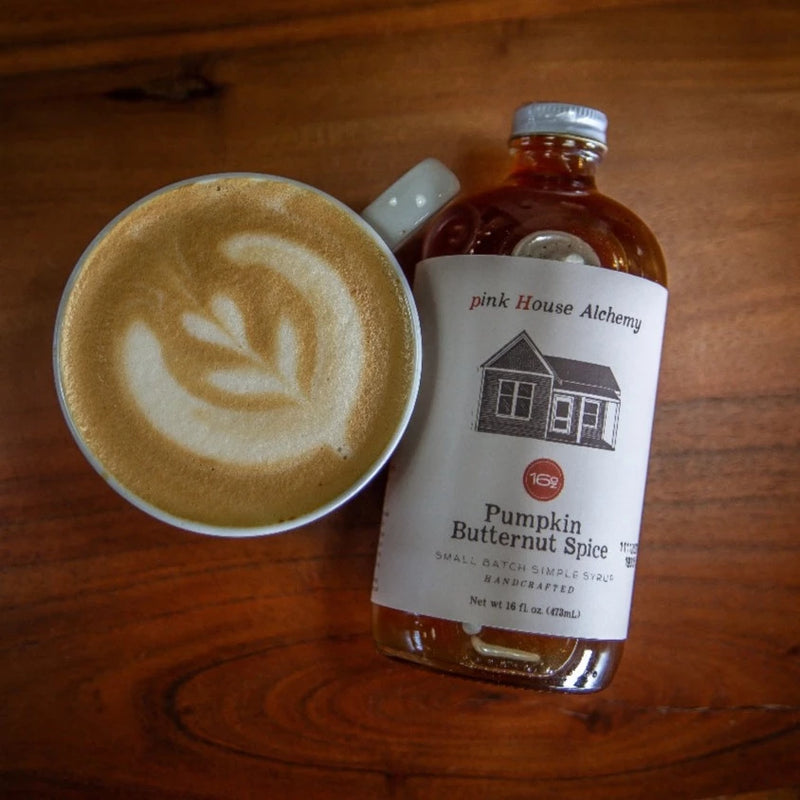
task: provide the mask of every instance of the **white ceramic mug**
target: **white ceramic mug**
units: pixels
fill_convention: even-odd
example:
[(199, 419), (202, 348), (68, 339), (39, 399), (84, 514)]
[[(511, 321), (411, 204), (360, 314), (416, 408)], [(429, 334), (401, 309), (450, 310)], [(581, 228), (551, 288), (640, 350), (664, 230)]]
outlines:
[(155, 518), (187, 530), (226, 537), (272, 534), (314, 522), (352, 497), (381, 470), (405, 430), (418, 390), (421, 352), (419, 324), (411, 292), (392, 251), (459, 190), (457, 181), (450, 171), (431, 158), (412, 169), (364, 211), (364, 218), (322, 191), (290, 179), (249, 173), (226, 173), (195, 178), (159, 189), (123, 211), (98, 234), (77, 262), (64, 291), (55, 325), (54, 368), (58, 397), (70, 431), (89, 462), (120, 495)]

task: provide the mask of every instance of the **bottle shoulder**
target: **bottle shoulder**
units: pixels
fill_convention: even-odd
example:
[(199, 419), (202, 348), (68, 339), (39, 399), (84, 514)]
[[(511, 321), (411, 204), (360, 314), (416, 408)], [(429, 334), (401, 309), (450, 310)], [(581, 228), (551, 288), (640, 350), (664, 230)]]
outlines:
[(593, 189), (544, 189), (510, 183), (453, 202), (438, 215), (428, 230), (423, 246), (423, 257), (459, 254), (488, 254), (511, 255), (523, 239), (542, 231), (562, 232), (581, 239), (595, 252), (602, 266), (635, 274), (666, 285), (666, 271), (661, 250), (655, 237), (643, 220), (621, 203)]

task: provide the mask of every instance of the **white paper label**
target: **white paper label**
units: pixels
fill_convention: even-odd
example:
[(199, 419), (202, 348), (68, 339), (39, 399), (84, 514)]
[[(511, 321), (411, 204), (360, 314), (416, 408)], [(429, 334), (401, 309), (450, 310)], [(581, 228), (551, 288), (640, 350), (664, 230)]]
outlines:
[(490, 256), (452, 256), (424, 261), (418, 266), (414, 287), (422, 324), (423, 368), (421, 392), (409, 429), (392, 461), (377, 560), (372, 600), (379, 605), (469, 624), (580, 638), (625, 639), (627, 632), (667, 298), (667, 290), (653, 282), (607, 269), (524, 257)]

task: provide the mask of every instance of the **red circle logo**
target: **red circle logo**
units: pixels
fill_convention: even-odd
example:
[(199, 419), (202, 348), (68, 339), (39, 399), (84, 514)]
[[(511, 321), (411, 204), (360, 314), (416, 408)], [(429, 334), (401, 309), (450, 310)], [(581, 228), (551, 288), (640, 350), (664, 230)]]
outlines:
[(554, 460), (542, 458), (533, 461), (526, 467), (523, 476), (523, 485), (526, 491), (533, 499), (541, 501), (549, 501), (558, 496), (564, 487), (564, 475), (560, 466)]

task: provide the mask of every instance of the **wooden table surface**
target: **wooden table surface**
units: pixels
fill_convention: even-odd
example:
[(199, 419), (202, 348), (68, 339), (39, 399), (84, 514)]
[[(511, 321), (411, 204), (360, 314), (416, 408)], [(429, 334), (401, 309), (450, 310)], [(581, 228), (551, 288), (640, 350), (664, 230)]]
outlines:
[[(0, 320), (0, 796), (57, 798), (702, 798), (758, 791), (758, 797), (796, 797), (800, 784), (799, 301), (800, 235), (800, 6), (795, 1), (523, 0), (277, 0), (198, 0), (182, 3), (5, 0), (0, 11)], [(382, 478), (329, 518), (290, 535), (226, 541), (180, 532), (139, 513), (110, 490), (79, 454), (61, 418), (51, 378), (51, 335), (59, 294), (80, 252), (107, 220), (132, 201), (167, 182), (214, 171), (247, 170), (281, 174), (317, 185), (359, 209), (415, 161), (434, 155), (455, 169), (468, 191), (502, 178), (507, 165), (505, 142), (513, 108), (534, 97), (595, 104), (609, 114), (611, 151), (600, 173), (600, 187), (647, 219), (663, 246), (670, 270), (671, 295), (631, 630), (620, 671), (608, 691), (584, 697), (543, 694), (445, 676), (385, 659), (374, 652), (369, 629), (369, 596), (383, 490)]]

